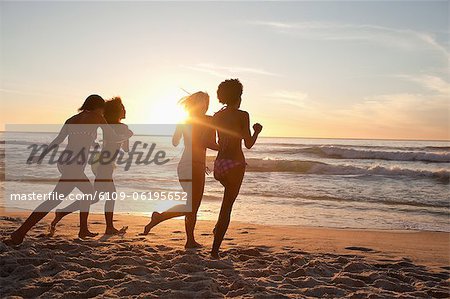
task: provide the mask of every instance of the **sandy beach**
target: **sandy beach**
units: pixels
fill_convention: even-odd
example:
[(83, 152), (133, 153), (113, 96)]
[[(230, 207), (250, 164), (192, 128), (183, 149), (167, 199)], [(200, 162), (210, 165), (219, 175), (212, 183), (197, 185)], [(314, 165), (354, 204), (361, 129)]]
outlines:
[[(51, 216), (46, 217), (29, 235), (21, 246), (15, 249), (0, 243), (0, 279), (1, 297), (12, 298), (61, 298), (127, 297), (140, 298), (164, 297), (179, 298), (254, 297), (299, 298), (307, 297), (318, 298), (337, 297), (360, 298), (408, 298), (449, 297), (449, 256), (450, 234), (439, 232), (393, 231), (382, 231), (258, 225), (232, 222), (224, 243), (220, 261), (210, 258), (209, 251), (212, 240), (211, 233), (214, 223), (210, 221), (198, 221), (197, 238), (205, 247), (198, 251), (184, 249), (184, 220), (171, 220), (157, 227), (146, 237), (137, 236), (147, 221), (146, 217), (126, 215), (116, 215), (116, 227), (130, 226), (126, 235), (111, 237), (101, 235), (90, 240), (76, 239), (78, 216), (72, 215), (63, 220), (54, 237), (45, 237)], [(19, 225), (27, 213), (2, 211), (0, 220), (2, 240)], [(90, 226), (93, 231), (100, 232), (104, 230), (103, 215), (90, 215)]]
[(0, 1), (0, 299), (52, 298), (188, 298), (303, 298), (400, 299), (450, 298), (450, 45), (449, 36), (450, 0), (423, 1)]

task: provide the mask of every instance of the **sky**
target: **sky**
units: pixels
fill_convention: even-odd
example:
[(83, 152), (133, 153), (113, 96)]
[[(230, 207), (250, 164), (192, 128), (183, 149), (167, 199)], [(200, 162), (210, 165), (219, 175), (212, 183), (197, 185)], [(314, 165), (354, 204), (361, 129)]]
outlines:
[(97, 93), (106, 99), (121, 95), (127, 111), (126, 123), (177, 123), (184, 115), (176, 102), (188, 92), (205, 91), (210, 94), (210, 115), (221, 108), (216, 93), (218, 84), (225, 79), (239, 78), (245, 87), (241, 109), (249, 111), (251, 123), (260, 122), (264, 127), (262, 136), (340, 138), (450, 140), (449, 1), (387, 1), (281, 2), (1, 2), (0, 6), (0, 131), (7, 124), (60, 124), (74, 114), (89, 94)]

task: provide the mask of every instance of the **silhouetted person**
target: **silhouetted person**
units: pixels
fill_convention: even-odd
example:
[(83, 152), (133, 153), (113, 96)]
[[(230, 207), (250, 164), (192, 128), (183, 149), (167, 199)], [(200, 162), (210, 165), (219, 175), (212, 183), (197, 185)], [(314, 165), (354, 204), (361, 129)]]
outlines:
[[(109, 199), (105, 201), (105, 215), (106, 225), (105, 234), (109, 235), (118, 234), (122, 234), (126, 232), (127, 227), (123, 227), (120, 231), (113, 226), (113, 215), (115, 202), (116, 190), (113, 178), (113, 174), (115, 166), (115, 162), (118, 156), (118, 152), (122, 149), (127, 153), (129, 150), (129, 138), (134, 134), (127, 126), (120, 121), (126, 117), (126, 111), (119, 96), (105, 102), (104, 113), (104, 117), (115, 133), (120, 138), (118, 140), (106, 131), (103, 141), (103, 147), (100, 156), (105, 154), (105, 157), (116, 157), (103, 159), (93, 164), (92, 168), (96, 176), (95, 180), (94, 187), (98, 194), (102, 193), (102, 197)], [(50, 234), (53, 235), (58, 223), (62, 218), (71, 213), (81, 209), (81, 204), (78, 200), (63, 209), (57, 209), (55, 213), (55, 217), (51, 224)], [(99, 196), (90, 204), (98, 203)]]
[[(38, 158), (38, 162), (42, 161), (49, 152), (68, 138), (68, 144), (63, 152), (79, 154), (77, 153), (82, 153), (85, 157), (89, 156), (90, 149), (96, 139), (98, 126), (101, 126), (105, 132), (103, 125), (107, 123), (103, 116), (103, 112), (105, 101), (98, 95), (89, 95), (79, 110), (81, 112), (73, 116), (67, 120), (58, 135), (49, 145)], [(88, 159), (84, 158), (76, 161), (60, 161), (64, 159), (58, 159), (58, 167), (61, 172), (61, 176), (53, 191), (56, 194), (61, 194), (65, 197), (77, 188), (86, 195), (94, 195), (94, 188), (84, 172)], [(28, 231), (54, 208), (62, 202), (62, 199), (58, 200), (47, 200), (39, 205), (19, 228), (11, 234), (10, 239), (5, 242), (9, 245), (17, 245), (21, 243)], [(80, 229), (78, 234), (80, 238), (92, 237), (98, 235), (89, 231), (87, 221), (89, 212), (90, 200), (81, 200), (80, 205)]]
[(198, 92), (184, 98), (180, 102), (184, 107), (189, 115), (186, 125), (178, 125), (172, 139), (173, 145), (177, 147), (182, 137), (184, 140), (185, 148), (177, 169), (180, 183), (183, 189), (187, 194), (188, 200), (187, 205), (191, 204), (192, 208), (191, 212), (180, 212), (180, 209), (185, 208), (185, 205), (175, 206), (163, 213), (153, 212), (150, 223), (146, 225), (144, 232), (140, 235), (147, 235), (152, 228), (163, 221), (176, 217), (185, 216), (185, 226), (187, 238), (185, 248), (196, 248), (202, 246), (195, 241), (194, 232), (198, 211), (203, 195), (205, 183), (206, 157), (206, 148), (217, 150), (218, 146), (215, 141), (215, 133), (212, 128), (211, 117), (206, 115), (209, 105), (209, 95), (203, 92)]
[(219, 216), (214, 231), (214, 239), (211, 254), (215, 258), (219, 258), (219, 249), (229, 225), (232, 207), (239, 193), (245, 171), (246, 164), (244, 155), (242, 151), (242, 139), (249, 150), (255, 143), (258, 136), (262, 129), (261, 125), (257, 123), (253, 125), (254, 132), (252, 136), (250, 129), (250, 122), (248, 113), (239, 109), (241, 102), (241, 96), (244, 88), (238, 79), (231, 79), (223, 82), (218, 86), (217, 95), (220, 103), (227, 105), (213, 116), (213, 123), (216, 128), (218, 136), (219, 151), (214, 164), (214, 177), (225, 187), (223, 199)]

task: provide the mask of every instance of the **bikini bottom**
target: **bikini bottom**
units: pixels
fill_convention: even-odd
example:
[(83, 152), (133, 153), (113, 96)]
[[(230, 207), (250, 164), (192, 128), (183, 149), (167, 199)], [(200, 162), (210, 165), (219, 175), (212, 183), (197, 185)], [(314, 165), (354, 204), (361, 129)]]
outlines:
[(246, 165), (245, 161), (239, 161), (228, 159), (216, 159), (214, 163), (214, 178), (219, 181), (223, 179), (226, 174), (231, 170), (236, 167), (243, 166), (245, 167)]

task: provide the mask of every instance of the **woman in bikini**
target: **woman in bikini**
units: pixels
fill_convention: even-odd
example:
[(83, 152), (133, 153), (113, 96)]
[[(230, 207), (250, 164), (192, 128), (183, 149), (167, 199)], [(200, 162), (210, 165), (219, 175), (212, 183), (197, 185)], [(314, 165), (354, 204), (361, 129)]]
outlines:
[[(66, 121), (58, 135), (48, 146), (38, 158), (37, 163), (41, 162), (48, 153), (68, 138), (68, 143), (60, 157), (65, 153), (70, 154), (70, 153), (81, 154), (82, 159), (67, 161), (61, 161), (64, 159), (58, 159), (58, 167), (61, 172), (61, 176), (53, 191), (56, 194), (60, 195), (64, 198), (77, 187), (83, 194), (93, 196), (94, 192), (93, 186), (84, 172), (87, 162), (91, 146), (94, 144), (98, 127), (102, 127), (105, 132), (105, 127), (106, 121), (103, 116), (103, 112), (105, 101), (98, 95), (90, 95), (79, 110), (81, 112), (73, 116)], [(20, 227), (10, 235), (10, 239), (5, 242), (9, 245), (18, 245), (22, 243), (25, 236), (29, 230), (43, 218), (54, 208), (61, 203), (63, 199), (58, 200), (47, 200), (38, 206)], [(82, 200), (80, 212), (80, 227), (78, 237), (83, 238), (92, 237), (98, 235), (89, 231), (87, 221), (89, 212), (90, 200)]]
[(206, 148), (218, 150), (218, 146), (215, 141), (214, 131), (211, 124), (211, 117), (206, 115), (209, 105), (209, 97), (207, 93), (202, 92), (198, 92), (184, 98), (180, 102), (184, 107), (189, 115), (186, 125), (178, 125), (172, 139), (173, 145), (177, 147), (183, 137), (185, 148), (177, 168), (179, 181), (183, 189), (187, 194), (188, 206), (191, 205), (191, 212), (180, 212), (185, 205), (176, 206), (163, 213), (154, 212), (149, 223), (145, 227), (144, 232), (140, 235), (147, 235), (153, 227), (166, 220), (176, 217), (185, 216), (185, 227), (187, 238), (185, 248), (197, 248), (202, 246), (195, 241), (194, 231), (197, 218), (197, 214), (203, 195), (205, 181), (206, 159)]
[[(104, 115), (107, 122), (110, 126), (115, 134), (119, 137), (120, 141), (115, 140), (114, 136), (111, 136), (110, 132), (105, 132), (102, 151), (98, 156), (104, 155), (108, 157), (117, 157), (120, 150), (124, 150), (125, 152), (129, 152), (129, 138), (134, 134), (127, 126), (120, 121), (125, 118), (126, 114), (125, 108), (120, 97), (116, 97), (105, 102)], [(92, 165), (92, 169), (96, 176), (94, 186), (95, 190), (105, 198), (105, 214), (106, 226), (105, 235), (125, 234), (127, 227), (123, 227), (119, 230), (114, 227), (113, 222), (113, 216), (115, 201), (115, 195), (116, 189), (113, 179), (113, 175), (116, 159), (109, 158), (104, 161), (98, 161)], [(56, 225), (67, 215), (81, 209), (81, 203), (77, 201), (62, 209), (57, 209), (55, 213), (55, 217), (51, 224), (50, 231), (50, 235), (53, 235), (56, 229)], [(97, 196), (91, 204), (98, 202), (101, 196)]]
[(229, 225), (232, 207), (239, 193), (245, 171), (246, 164), (244, 155), (242, 151), (242, 140), (244, 140), (245, 148), (250, 149), (255, 143), (258, 136), (262, 129), (261, 125), (257, 123), (253, 125), (254, 132), (252, 136), (250, 129), (250, 125), (249, 114), (245, 111), (239, 110), (243, 88), (238, 79), (231, 79), (223, 82), (218, 86), (217, 95), (220, 103), (227, 105), (213, 116), (213, 122), (218, 134), (219, 151), (214, 164), (214, 177), (225, 187), (223, 199), (219, 216), (214, 231), (214, 239), (211, 254), (214, 258), (219, 258), (219, 249)]

